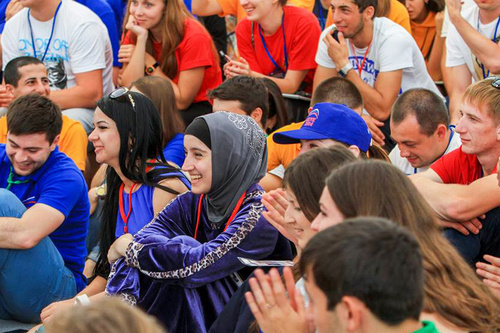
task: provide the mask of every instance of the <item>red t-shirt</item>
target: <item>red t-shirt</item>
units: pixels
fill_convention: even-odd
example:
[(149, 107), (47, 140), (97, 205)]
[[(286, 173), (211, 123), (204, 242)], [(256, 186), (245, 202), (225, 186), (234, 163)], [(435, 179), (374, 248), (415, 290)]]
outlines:
[[(178, 70), (177, 75), (173, 80), (177, 85), (179, 78), (179, 72), (199, 67), (205, 67), (204, 77), (199, 91), (192, 102), (194, 103), (208, 100), (206, 91), (214, 89), (222, 83), (222, 76), (218, 57), (210, 35), (199, 22), (191, 18), (185, 19), (185, 31), (183, 39), (177, 48), (175, 53), (177, 62)], [(153, 43), (153, 47), (155, 52), (154, 57), (161, 65), (160, 53), (161, 55), (162, 42)], [(131, 31), (128, 31), (122, 43), (123, 44), (134, 44), (130, 38)]]
[[(304, 80), (306, 87), (306, 91), (311, 92), (314, 73), (317, 66), (315, 58), (321, 31), (316, 18), (312, 13), (302, 8), (290, 6), (284, 6), (284, 23), (272, 36), (264, 36), (265, 44), (272, 57), (284, 72), (286, 70), (283, 34), (283, 25), (285, 36), (289, 70), (309, 70)], [(254, 38), (255, 50), (252, 44), (251, 31), (253, 23), (246, 18), (237, 25), (236, 30), (237, 45), (240, 56), (247, 60), (252, 70), (265, 75), (269, 75), (276, 70), (275, 66), (267, 54), (259, 33), (259, 26), (256, 22), (254, 25)]]
[[(482, 171), (482, 167), (476, 155), (472, 154), (467, 154), (462, 151), (462, 147), (459, 148), (443, 156), (431, 165), (431, 169), (436, 172), (444, 183), (468, 185), (481, 177)], [(496, 172), (496, 169), (492, 172)]]

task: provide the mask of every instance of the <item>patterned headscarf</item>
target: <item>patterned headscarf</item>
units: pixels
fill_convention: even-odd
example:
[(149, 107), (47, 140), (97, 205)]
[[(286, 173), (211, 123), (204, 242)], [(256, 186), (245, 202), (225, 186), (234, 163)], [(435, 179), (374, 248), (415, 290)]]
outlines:
[(257, 123), (250, 117), (221, 111), (207, 115), (201, 117), (207, 122), (210, 134), (212, 157), (212, 184), (206, 200), (209, 220), (217, 224), (228, 220), (239, 199), (250, 186), (264, 177), (267, 169), (267, 148), (265, 135)]

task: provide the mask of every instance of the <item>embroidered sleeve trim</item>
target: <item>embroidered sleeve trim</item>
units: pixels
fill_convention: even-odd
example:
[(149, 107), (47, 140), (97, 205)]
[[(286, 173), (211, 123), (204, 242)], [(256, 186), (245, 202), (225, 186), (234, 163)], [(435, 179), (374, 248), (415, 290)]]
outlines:
[[(230, 251), (238, 246), (254, 228), (258, 221), (263, 207), (262, 203), (251, 204), (248, 215), (246, 219), (230, 238), (198, 261), (188, 266), (179, 269), (163, 272), (153, 272), (140, 269), (138, 262), (136, 267), (139, 268), (140, 272), (152, 278), (159, 279), (180, 279), (188, 277), (202, 270), (206, 269), (220, 259)], [(262, 196), (263, 191), (256, 191), (251, 193), (250, 193), (245, 197), (245, 201), (257, 197)]]
[(138, 256), (140, 251), (144, 246), (143, 244), (138, 243), (134, 241), (132, 241), (128, 246), (125, 253), (125, 264), (130, 267), (139, 268)]

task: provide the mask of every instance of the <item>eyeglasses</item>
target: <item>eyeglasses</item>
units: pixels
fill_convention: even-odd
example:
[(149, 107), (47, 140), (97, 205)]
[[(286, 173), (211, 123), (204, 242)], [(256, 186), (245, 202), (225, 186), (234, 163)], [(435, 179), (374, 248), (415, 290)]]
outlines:
[(123, 98), (127, 95), (128, 99), (130, 102), (135, 113), (135, 102), (131, 94), (130, 93), (129, 89), (125, 87), (122, 87), (115, 90), (109, 94), (109, 97), (114, 100), (118, 100)]
[(493, 79), (491, 85), (496, 88), (499, 89), (500, 89), (500, 78), (495, 78), (497, 79)]

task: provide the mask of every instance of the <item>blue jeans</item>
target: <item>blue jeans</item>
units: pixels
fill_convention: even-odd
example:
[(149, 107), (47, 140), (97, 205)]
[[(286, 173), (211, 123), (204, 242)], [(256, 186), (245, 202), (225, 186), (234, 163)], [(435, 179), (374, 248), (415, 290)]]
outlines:
[(464, 235), (454, 229), (449, 228), (444, 230), (444, 235), (457, 249), (462, 256), (471, 266), (475, 267), (475, 263), (479, 261), (483, 261), (483, 255), (488, 254), (496, 256), (500, 256), (500, 207), (498, 207), (486, 213), (486, 217), (482, 222), (483, 227), (477, 235), (471, 233), (468, 235)]
[[(0, 319), (15, 320), (26, 322), (40, 322), (40, 313), (43, 308), (53, 302), (73, 297), (76, 293), (76, 285), (74, 276), (70, 270), (64, 266), (64, 262), (59, 252), (49, 237), (45, 237), (34, 247), (26, 250), (8, 249), (0, 249)], [(0, 188), (0, 217), (11, 217), (20, 218), (27, 209), (21, 202), (12, 192)]]

